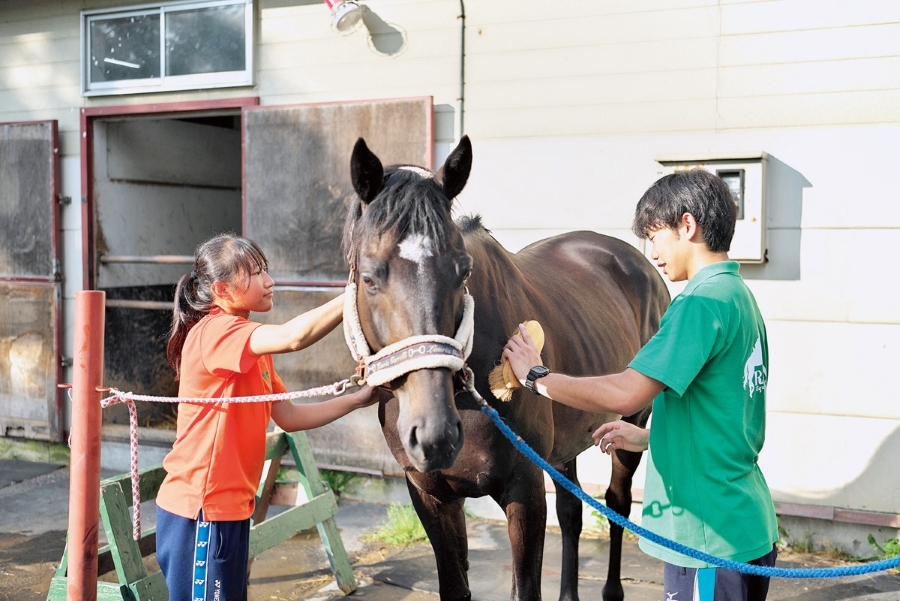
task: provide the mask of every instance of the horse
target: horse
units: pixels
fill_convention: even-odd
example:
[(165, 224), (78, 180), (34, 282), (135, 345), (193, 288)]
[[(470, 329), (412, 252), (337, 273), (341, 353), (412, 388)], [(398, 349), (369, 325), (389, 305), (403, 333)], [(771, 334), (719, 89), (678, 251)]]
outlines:
[[(410, 164), (385, 167), (360, 137), (351, 154), (351, 180), (355, 193), (345, 221), (342, 244), (350, 269), (344, 328), (355, 356), (370, 368), (366, 376), (372, 384), (390, 382), (394, 397), (379, 405), (378, 415), (385, 440), (405, 475), (409, 495), (434, 550), (441, 601), (470, 600), (464, 499), (491, 496), (506, 514), (512, 557), (512, 600), (541, 599), (541, 574), (547, 511), (543, 472), (512, 445), (481, 409), (474, 394), (461, 384), (462, 367), (471, 370), (474, 388), (527, 444), (577, 485), (576, 457), (592, 444), (591, 434), (599, 425), (622, 416), (579, 411), (518, 387), (506, 403), (490, 393), (489, 372), (498, 365), (504, 344), (522, 320), (536, 319), (545, 330), (544, 365), (570, 375), (598, 375), (621, 371), (656, 330), (670, 299), (659, 272), (635, 247), (621, 240), (585, 230), (540, 240), (514, 254), (504, 250), (477, 216), (451, 217), (452, 200), (464, 189), (472, 166), (472, 143), (465, 135), (436, 173)], [(577, 601), (578, 543), (582, 528), (582, 503), (570, 492), (559, 486), (556, 507), (563, 542), (560, 599)], [(631, 483), (642, 454), (618, 451), (612, 455), (612, 477), (605, 495), (607, 506), (628, 517), (632, 501)], [(620, 580), (622, 528), (611, 524), (609, 569), (603, 591), (604, 601), (625, 599)], [(644, 427), (649, 417), (649, 408), (624, 419)]]

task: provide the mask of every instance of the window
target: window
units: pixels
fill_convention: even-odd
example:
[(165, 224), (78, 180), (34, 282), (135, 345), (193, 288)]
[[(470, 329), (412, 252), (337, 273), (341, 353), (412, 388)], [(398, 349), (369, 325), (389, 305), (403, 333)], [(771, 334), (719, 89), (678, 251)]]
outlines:
[(207, 0), (126, 7), (114, 10), (82, 11), (82, 68), (83, 92), (86, 96), (252, 85), (253, 11), (252, 0)]
[(725, 181), (737, 206), (737, 220), (744, 220), (744, 169), (716, 169), (715, 174)]

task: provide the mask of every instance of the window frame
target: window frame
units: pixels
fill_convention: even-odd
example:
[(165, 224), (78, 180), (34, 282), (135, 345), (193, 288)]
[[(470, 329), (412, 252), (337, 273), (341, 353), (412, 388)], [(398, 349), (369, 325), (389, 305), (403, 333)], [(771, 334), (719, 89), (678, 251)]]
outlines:
[[(81, 12), (81, 85), (82, 95), (87, 97), (231, 87), (245, 87), (254, 85), (254, 0), (175, 0), (168, 2), (161, 2), (112, 8), (85, 10)], [(183, 75), (166, 75), (166, 17), (168, 13), (235, 5), (244, 5), (245, 63), (243, 70)], [(90, 28), (93, 21), (145, 15), (158, 15), (160, 40), (160, 77), (102, 82), (90, 82), (91, 63), (90, 58), (91, 49)]]

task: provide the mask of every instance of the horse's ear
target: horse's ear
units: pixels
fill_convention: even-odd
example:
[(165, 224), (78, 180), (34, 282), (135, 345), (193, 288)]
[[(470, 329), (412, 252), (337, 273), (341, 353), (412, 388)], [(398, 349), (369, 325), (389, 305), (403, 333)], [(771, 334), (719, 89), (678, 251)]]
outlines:
[(370, 151), (363, 138), (359, 138), (354, 146), (351, 157), (351, 180), (354, 189), (363, 202), (367, 204), (373, 200), (382, 189), (384, 172), (382, 164), (375, 154)]
[(463, 190), (470, 173), (472, 162), (472, 148), (468, 136), (463, 136), (455, 149), (451, 152), (444, 164), (435, 175), (436, 182), (441, 185), (448, 199), (452, 200)]

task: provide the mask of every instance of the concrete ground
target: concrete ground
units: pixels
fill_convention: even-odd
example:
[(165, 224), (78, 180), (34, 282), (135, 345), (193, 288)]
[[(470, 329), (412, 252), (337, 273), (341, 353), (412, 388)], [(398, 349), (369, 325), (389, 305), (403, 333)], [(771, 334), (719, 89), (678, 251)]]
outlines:
[[(45, 600), (51, 577), (61, 557), (66, 536), (69, 487), (68, 467), (60, 463), (0, 459), (0, 600), (33, 601)], [(388, 503), (345, 498), (340, 501), (337, 522), (360, 586), (352, 597), (378, 601), (435, 601), (439, 600), (433, 553), (427, 543), (402, 547), (388, 547), (364, 538), (387, 521)], [(260, 555), (252, 562), (250, 600), (257, 601), (333, 600), (345, 596), (335, 588), (322, 543), (313, 528)], [(474, 599), (482, 601), (504, 601), (510, 597), (510, 551), (504, 522), (476, 518), (469, 519), (470, 581)], [(900, 574), (878, 573), (869, 575), (827, 580), (800, 580), (772, 579), (769, 601), (900, 601)], [(662, 566), (639, 551), (636, 540), (629, 538), (625, 544), (622, 572), (627, 601), (659, 601), (664, 598), (661, 584)], [(608, 540), (601, 535), (582, 538), (580, 558), (580, 598), (599, 601), (607, 564)], [(560, 537), (552, 526), (547, 532), (542, 582), (544, 599), (556, 599), (559, 593)], [(783, 550), (779, 557), (779, 567), (823, 567), (841, 564), (837, 560)], [(144, 526), (152, 525), (153, 508), (143, 507)], [(151, 556), (147, 565), (156, 566)]]

